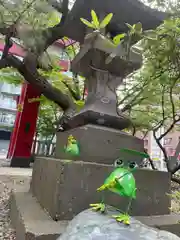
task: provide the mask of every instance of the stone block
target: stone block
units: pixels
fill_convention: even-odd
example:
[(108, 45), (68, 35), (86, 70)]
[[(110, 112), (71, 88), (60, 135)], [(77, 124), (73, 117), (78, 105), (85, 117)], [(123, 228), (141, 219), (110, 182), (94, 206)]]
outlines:
[(16, 232), (16, 239), (19, 240), (56, 240), (58, 236), (62, 234), (65, 230), (68, 223), (67, 221), (62, 221), (56, 222), (52, 220), (49, 216), (40, 206), (35, 198), (28, 192), (14, 192), (14, 190), (11, 194), (10, 203), (10, 214), (11, 222)]
[[(120, 148), (128, 148), (143, 152), (144, 150), (144, 144), (142, 140), (127, 134), (127, 133), (114, 129), (110, 128), (102, 127), (94, 125), (87, 125), (73, 129), (63, 132), (58, 132), (57, 137), (55, 157), (59, 159), (68, 159), (79, 160), (89, 162), (103, 163), (108, 164), (112, 164), (115, 159), (122, 156), (123, 160), (132, 160), (141, 163), (142, 157), (130, 155), (120, 153)], [(75, 157), (67, 154), (64, 151), (64, 147), (67, 143), (67, 137), (72, 134), (76, 138), (79, 144), (80, 148), (80, 156)]]
[(167, 231), (172, 233), (175, 234), (180, 237), (180, 214), (173, 214), (173, 213), (168, 215), (152, 216), (139, 216), (135, 218), (137, 219), (143, 223), (151, 227), (153, 227), (157, 228), (161, 230)]
[[(163, 231), (157, 228), (151, 227), (153, 226), (148, 226), (139, 221), (135, 218), (131, 217), (130, 222), (130, 226), (128, 227), (123, 224), (118, 223), (110, 216), (119, 214), (119, 212), (111, 207), (107, 212), (107, 214), (101, 214), (94, 212), (89, 209), (86, 210), (77, 215), (69, 224), (66, 229), (66, 231), (56, 240), (77, 240), (81, 239), (90, 240), (95, 239), (100, 240), (115, 240), (113, 239), (120, 240), (180, 240), (176, 235), (166, 231)], [(169, 216), (166, 217), (169, 218)], [(173, 223), (170, 224), (173, 225)]]
[[(101, 201), (101, 194), (96, 192), (96, 189), (103, 184), (104, 180), (113, 169), (113, 167), (109, 165), (94, 163), (91, 162), (59, 160), (50, 158), (36, 158), (34, 165), (31, 186), (32, 194), (36, 197), (41, 206), (46, 209), (54, 220), (67, 220), (71, 219), (80, 212), (88, 208), (90, 203), (96, 203)], [(132, 206), (131, 215), (139, 216), (169, 214), (170, 200), (166, 193), (170, 193), (170, 182), (171, 184), (170, 176), (167, 172), (163, 172), (148, 170), (137, 169), (137, 170), (134, 174), (136, 179), (138, 191), (137, 192), (137, 199), (133, 202)], [(128, 202), (128, 198), (123, 198), (106, 190), (105, 195), (106, 204), (125, 210)]]

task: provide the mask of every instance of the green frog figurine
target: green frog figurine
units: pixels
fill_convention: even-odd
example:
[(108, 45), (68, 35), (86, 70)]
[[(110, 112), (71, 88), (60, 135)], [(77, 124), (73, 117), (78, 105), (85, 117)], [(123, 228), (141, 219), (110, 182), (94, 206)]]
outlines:
[[(137, 165), (135, 162), (127, 162), (127, 164), (123, 164), (125, 163), (120, 159), (116, 159), (114, 164), (116, 168), (106, 179), (103, 185), (97, 189), (98, 192), (105, 191), (103, 190), (108, 190), (117, 194), (124, 197), (128, 197), (129, 201), (125, 213), (120, 213), (122, 214), (115, 216), (111, 216), (114, 218), (119, 222), (121, 222), (125, 224), (125, 225), (129, 225), (130, 223), (130, 217), (128, 213), (133, 199), (136, 199), (136, 192), (137, 188), (136, 187), (136, 183), (135, 179), (133, 175), (133, 171), (136, 169)], [(106, 208), (105, 204), (103, 199), (101, 203), (91, 204), (90, 205), (92, 208), (92, 210), (99, 211), (102, 213), (104, 213), (106, 209)], [(127, 149), (122, 149), (122, 151), (133, 154), (134, 155), (138, 155), (145, 158), (149, 158), (149, 155), (145, 153), (139, 152), (133, 150)]]
[(69, 154), (73, 156), (79, 156), (80, 152), (79, 145), (76, 139), (71, 135), (69, 135), (66, 146), (64, 146), (64, 151)]

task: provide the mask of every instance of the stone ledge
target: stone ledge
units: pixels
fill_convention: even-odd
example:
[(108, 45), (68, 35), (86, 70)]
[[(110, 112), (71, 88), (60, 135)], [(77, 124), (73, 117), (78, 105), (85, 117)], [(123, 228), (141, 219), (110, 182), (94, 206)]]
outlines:
[[(90, 162), (78, 161), (61, 160), (50, 158), (36, 158), (33, 168), (33, 171), (31, 185), (31, 191), (33, 196), (35, 196), (40, 205), (48, 212), (53, 220), (70, 220), (80, 212), (88, 208), (90, 203), (96, 203), (101, 201), (101, 194), (96, 191), (97, 188), (102, 185), (107, 176), (114, 170), (114, 167), (109, 165)], [(137, 185), (137, 199), (132, 203), (132, 207), (130, 212), (132, 216), (145, 216), (170, 214), (169, 206), (170, 208), (170, 199), (167, 193), (170, 193), (170, 183), (171, 185), (170, 175), (166, 172), (153, 171), (149, 170), (137, 169), (134, 173)], [(114, 194), (109, 191), (104, 191), (105, 203), (125, 211), (127, 207), (127, 198), (121, 198), (116, 194)], [(160, 189), (159, 187), (158, 182), (164, 182)]]
[[(56, 240), (58, 236), (65, 231), (68, 221), (60, 221), (56, 222), (52, 220), (48, 214), (42, 209), (36, 199), (28, 192), (17, 192), (13, 191), (11, 195), (10, 204), (10, 215), (12, 224), (16, 231), (16, 240)], [(180, 236), (180, 224), (177, 222), (180, 221), (180, 215), (171, 214), (171, 215), (147, 216), (138, 216), (134, 218), (149, 226), (168, 231)]]
[(16, 239), (19, 240), (56, 240), (59, 235), (64, 232), (68, 222), (66, 221), (61, 221), (57, 222), (53, 221), (47, 213), (41, 208), (39, 204), (34, 197), (32, 197), (31, 193), (27, 192), (18, 192), (12, 191), (10, 201), (10, 216), (12, 224), (15, 229), (16, 233)]
[[(120, 149), (127, 148), (143, 152), (144, 150), (144, 144), (142, 140), (128, 134), (119, 130), (114, 129), (96, 125), (89, 124), (66, 131), (57, 133), (57, 138), (55, 156), (58, 159), (69, 159), (88, 162), (92, 162), (108, 164), (113, 164), (115, 159), (119, 158), (121, 156), (124, 161), (135, 161), (139, 164), (142, 160), (142, 157), (136, 156), (136, 159), (134, 159), (134, 156), (130, 154), (120, 152)], [(64, 152), (64, 147), (67, 143), (68, 136), (72, 134), (78, 142), (80, 149), (80, 156), (72, 156)]]
[(170, 214), (168, 215), (150, 216), (139, 216), (135, 217), (136, 219), (140, 221), (144, 224), (149, 225), (147, 226), (158, 228), (158, 229), (168, 231), (175, 234), (180, 237), (180, 214)]

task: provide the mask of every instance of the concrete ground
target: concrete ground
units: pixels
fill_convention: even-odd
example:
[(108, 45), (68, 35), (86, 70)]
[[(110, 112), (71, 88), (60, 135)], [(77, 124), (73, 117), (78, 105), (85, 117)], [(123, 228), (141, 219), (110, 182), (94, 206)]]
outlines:
[(7, 160), (3, 159), (0, 159), (0, 166), (1, 164), (0, 171), (0, 240), (15, 240), (16, 238), (14, 230), (11, 226), (9, 216), (9, 198), (10, 194), (13, 189), (23, 191), (29, 189), (29, 186), (31, 178), (32, 173), (32, 169), (14, 168), (6, 167), (2, 167), (3, 163), (7, 164)]
[(3, 175), (10, 176), (16, 176), (20, 178), (23, 176), (26, 177), (31, 177), (32, 175), (32, 169), (30, 168), (16, 168), (4, 167), (0, 167), (0, 176), (5, 176)]

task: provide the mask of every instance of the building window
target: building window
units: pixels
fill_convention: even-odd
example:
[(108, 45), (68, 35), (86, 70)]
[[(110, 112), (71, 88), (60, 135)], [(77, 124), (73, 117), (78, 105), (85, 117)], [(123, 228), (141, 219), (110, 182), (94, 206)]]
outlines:
[(4, 94), (1, 94), (0, 97), (0, 107), (14, 109), (16, 109), (16, 100), (14, 100), (13, 96), (8, 96)]
[(172, 138), (168, 138), (164, 139), (164, 145), (168, 145), (171, 144)]
[(0, 112), (0, 124), (4, 124), (13, 125), (15, 120), (15, 115), (13, 114), (2, 112)]
[(1, 89), (1, 92), (5, 93), (14, 94), (20, 94), (21, 88), (21, 86), (16, 86), (12, 84), (4, 83), (3, 84), (3, 85)]

